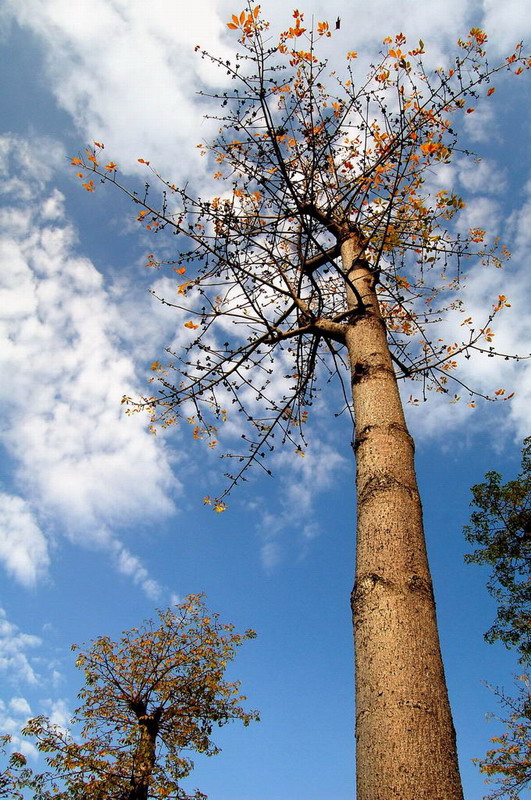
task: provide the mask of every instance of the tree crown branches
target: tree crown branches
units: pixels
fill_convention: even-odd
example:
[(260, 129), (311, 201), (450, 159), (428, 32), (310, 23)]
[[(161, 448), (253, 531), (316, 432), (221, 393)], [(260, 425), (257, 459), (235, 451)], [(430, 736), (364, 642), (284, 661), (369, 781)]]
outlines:
[[(410, 48), (402, 34), (385, 39), (382, 53), (361, 82), (355, 72), (357, 53), (349, 51), (343, 78), (316, 55), (321, 41), (331, 35), (328, 23), (320, 22), (313, 31), (305, 27), (304, 15), (295, 10), (291, 26), (275, 41), (257, 5), (233, 16), (227, 28), (238, 32), (241, 51), (231, 62), (200, 52), (228, 75), (233, 87), (214, 95), (221, 107), (217, 137), (197, 147), (211, 165), (221, 190), (207, 199), (162, 177), (149, 162), (139, 158), (161, 189), (161, 202), (153, 200), (154, 188), (147, 182), (142, 194), (119, 182), (116, 162), (103, 163), (100, 142), (71, 160), (88, 192), (96, 188), (92, 176), (119, 186), (141, 208), (136, 219), (150, 231), (171, 230), (178, 238), (179, 254), (170, 262), (148, 255), (148, 267), (171, 263), (178, 276), (177, 301), (162, 300), (177, 309), (185, 328), (166, 364), (152, 363), (160, 388), (157, 395), (123, 402), (151, 411), (153, 424), (171, 425), (181, 417), (192, 423), (194, 438), (207, 438), (211, 447), (218, 445), (218, 426), (236, 409), (244, 422), (242, 452), (229, 452), (239, 466), (227, 474), (229, 487), (213, 505), (223, 511), (223, 499), (251, 463), (264, 465), (263, 458), (278, 440), (291, 442), (299, 454), (305, 454), (304, 426), (320, 380), (336, 374), (343, 382), (346, 374), (345, 331), (361, 316), (378, 312), (386, 326), (388, 343), (398, 376), (422, 381), (424, 391), (449, 392), (450, 382), (469, 394), (469, 405), (475, 406), (475, 395), (506, 399), (504, 387), (487, 396), (466, 384), (457, 371), (460, 357), (469, 358), (474, 352), (494, 356), (492, 319), (510, 303), (504, 294), (497, 295), (481, 321), (466, 315), (460, 295), (465, 260), (472, 258), (499, 268), (510, 253), (499, 240), (491, 240), (483, 229), (458, 230), (454, 219), (465, 203), (452, 189), (439, 189), (432, 177), (440, 165), (450, 164), (457, 149), (457, 117), (473, 113), (479, 101), (494, 94), (493, 78), (504, 70), (519, 74), (531, 66), (519, 45), (500, 66), (491, 67), (486, 56), (486, 34), (476, 27), (461, 41), (452, 66), (431, 72), (425, 69), (423, 41)], [(351, 241), (357, 266), (364, 265), (379, 298), (377, 311), (339, 257), (344, 242)], [(460, 315), (454, 341), (438, 337), (437, 323), (453, 314)], [(348, 390), (342, 382), (346, 408), (351, 409)]]
[[(42, 716), (29, 721), (23, 732), (36, 739), (39, 750), (46, 754), (51, 771), (46, 784), (53, 798), (115, 798), (119, 800), (146, 800), (150, 798), (171, 798), (185, 800), (190, 796), (179, 785), (194, 767), (188, 753), (192, 751), (212, 755), (219, 752), (211, 737), (213, 728), (239, 718), (245, 725), (258, 718), (257, 712), (246, 712), (240, 704), (246, 698), (239, 693), (239, 683), (225, 680), (224, 673), (240, 644), (256, 635), (250, 630), (238, 635), (231, 624), (222, 624), (217, 615), (208, 613), (201, 596), (190, 596), (178, 606), (159, 612), (157, 621), (149, 620), (139, 627), (125, 632), (118, 642), (102, 636), (85, 647), (72, 647), (78, 654), (76, 664), (85, 673), (85, 685), (79, 694), (82, 704), (74, 713), (72, 725), (79, 730), (79, 738)], [(199, 791), (194, 798), (205, 797)]]

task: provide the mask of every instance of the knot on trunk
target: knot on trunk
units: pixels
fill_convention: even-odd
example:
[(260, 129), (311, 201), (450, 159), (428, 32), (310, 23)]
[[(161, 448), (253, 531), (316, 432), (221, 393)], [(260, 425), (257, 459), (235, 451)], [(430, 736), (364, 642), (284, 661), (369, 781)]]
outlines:
[(409, 579), (407, 583), (409, 589), (412, 593), (416, 593), (426, 595), (431, 601), (435, 602), (434, 599), (433, 589), (431, 581), (418, 575), (414, 574)]

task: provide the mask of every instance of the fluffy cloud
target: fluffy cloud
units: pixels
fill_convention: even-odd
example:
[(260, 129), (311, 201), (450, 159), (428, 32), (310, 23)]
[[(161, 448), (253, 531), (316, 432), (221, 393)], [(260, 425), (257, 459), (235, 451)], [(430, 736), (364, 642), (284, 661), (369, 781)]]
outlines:
[(303, 554), (309, 541), (319, 534), (319, 528), (315, 521), (315, 506), (320, 494), (326, 491), (333, 483), (339, 471), (345, 467), (345, 459), (337, 452), (337, 448), (327, 441), (326, 432), (317, 430), (311, 440), (311, 445), (303, 457), (286, 449), (279, 451), (273, 462), (274, 471), (283, 476), (278, 501), (274, 508), (258, 506), (259, 518), (258, 531), (262, 541), (260, 554), (263, 567), (271, 572), (284, 557), (285, 547), (282, 537), (288, 531), (297, 531), (299, 538), (299, 553)]
[[(209, 101), (196, 95), (201, 85), (221, 87), (228, 79), (224, 71), (194, 52), (197, 44), (222, 59), (230, 57), (236, 38), (227, 31), (225, 22), (236, 9), (232, 0), (196, 0), (192, 9), (170, 0), (151, 0), (148, 14), (144, 5), (126, 0), (78, 0), (74, 6), (67, 0), (6, 0), (3, 13), (34, 34), (45, 50), (47, 82), (60, 107), (68, 113), (84, 141), (103, 140), (112, 156), (126, 172), (138, 167), (137, 158), (151, 159), (171, 181), (190, 180), (191, 174), (202, 170), (195, 143), (210, 136), (215, 123), (202, 119)], [(385, 36), (403, 31), (413, 42), (421, 38), (427, 43), (426, 67), (439, 66), (470, 26), (488, 24), (493, 34), (496, 51), (503, 50), (504, 42), (521, 37), (526, 25), (524, 11), (517, 12), (518, 0), (512, 2), (514, 13), (510, 16), (493, 3), (486, 3), (485, 19), (474, 0), (448, 0), (443, 4), (435, 1), (412, 5), (411, 0), (375, 0), (353, 19), (347, 9), (337, 8), (343, 19), (342, 28), (324, 48), (333, 62), (339, 52), (351, 49), (373, 51)], [(279, 0), (267, 0), (261, 4), (263, 16), (272, 21), (274, 30), (284, 30), (291, 14)], [(319, 0), (309, 0), (304, 9), (307, 18), (328, 19), (337, 12)]]
[(219, 84), (220, 73), (193, 51), (197, 43), (221, 56), (229, 52), (220, 37), (224, 26), (216, 13), (216, 3), (211, 0), (196, 0), (192, 10), (167, 0), (151, 0), (148, 11), (145, 5), (124, 0), (78, 0), (74, 6), (67, 0), (45, 0), (36, 4), (30, 0), (7, 1), (7, 8), (20, 25), (29, 29), (45, 46), (47, 75), (58, 104), (69, 113), (80, 134), (88, 141), (103, 141), (115, 159), (120, 158), (123, 169), (132, 168), (140, 157), (156, 161), (159, 168), (173, 180), (186, 179), (194, 162), (199, 165), (193, 146), (199, 133), (197, 122), (206, 106), (196, 95), (199, 83), (215, 78)]
[(45, 537), (37, 523), (27, 502), (21, 498), (0, 492), (0, 559), (3, 563), (8, 573), (24, 586), (34, 586), (40, 577), (46, 574), (49, 563), (48, 545)]
[(41, 639), (37, 636), (21, 632), (17, 626), (9, 621), (4, 609), (0, 607), (0, 671), (6, 675), (7, 680), (14, 683), (27, 683), (31, 685), (38, 683), (38, 676), (32, 663), (30, 652), (41, 644)]
[[(29, 585), (45, 570), (48, 558), (45, 541), (31, 513), (48, 518), (55, 529), (65, 530), (74, 539), (111, 550), (120, 571), (131, 576), (152, 597), (158, 589), (138, 560), (127, 551), (111, 531), (144, 519), (169, 515), (175, 510), (173, 498), (179, 487), (163, 444), (146, 432), (146, 420), (139, 415), (127, 418), (119, 405), (123, 393), (137, 394), (135, 366), (130, 354), (136, 338), (142, 339), (141, 322), (147, 311), (140, 307), (134, 317), (136, 325), (124, 325), (119, 298), (114, 299), (103, 277), (88, 259), (75, 255), (75, 232), (64, 216), (62, 194), (56, 190), (47, 192), (31, 177), (31, 148), (18, 138), (6, 137), (0, 140), (4, 173), (18, 175), (18, 182), (7, 180), (8, 203), (0, 220), (0, 260), (4, 265), (0, 287), (3, 312), (0, 328), (3, 343), (0, 370), (1, 396), (6, 409), (0, 429), (0, 440), (15, 463), (16, 484), (23, 499), (3, 497), (2, 508), (4, 530), (0, 554), (10, 572)], [(130, 339), (126, 341), (116, 332), (128, 330)], [(136, 311), (128, 300), (128, 313)]]
[(483, 24), (485, 29), (489, 34), (493, 45), (497, 52), (508, 55), (518, 42), (528, 43), (531, 36), (531, 18), (525, 3), (520, 2), (520, 0), (506, 0), (503, 5), (495, 0), (483, 0), (483, 9), (484, 13)]

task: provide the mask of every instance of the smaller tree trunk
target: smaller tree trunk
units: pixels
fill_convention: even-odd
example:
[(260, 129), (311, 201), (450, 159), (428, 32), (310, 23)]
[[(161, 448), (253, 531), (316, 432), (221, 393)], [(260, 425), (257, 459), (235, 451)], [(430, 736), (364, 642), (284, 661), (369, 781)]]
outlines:
[(153, 716), (147, 715), (139, 716), (138, 720), (140, 731), (140, 739), (135, 757), (135, 762), (134, 773), (131, 779), (131, 788), (126, 800), (148, 800), (149, 790), (152, 775), (156, 762), (156, 743), (158, 732), (158, 723)]

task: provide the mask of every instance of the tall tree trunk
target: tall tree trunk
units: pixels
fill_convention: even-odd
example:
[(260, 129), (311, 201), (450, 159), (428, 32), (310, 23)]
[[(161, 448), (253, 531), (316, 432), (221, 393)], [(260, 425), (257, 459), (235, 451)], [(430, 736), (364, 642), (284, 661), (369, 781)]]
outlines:
[[(348, 278), (348, 305), (354, 312), (346, 337), (350, 365), (355, 423), (355, 448), (357, 475), (357, 558), (352, 604), (355, 635), (356, 699), (357, 800), (463, 800), (454, 732), (438, 638), (433, 592), (425, 546), (421, 505), (414, 468), (414, 443), (408, 432), (371, 272), (354, 237), (341, 244), (342, 265)], [(358, 297), (351, 287), (355, 286), (368, 309), (360, 315)]]

